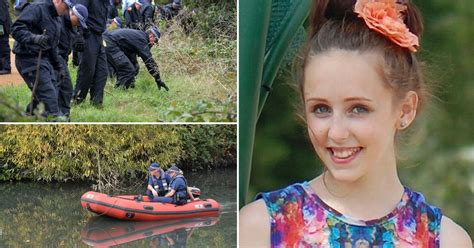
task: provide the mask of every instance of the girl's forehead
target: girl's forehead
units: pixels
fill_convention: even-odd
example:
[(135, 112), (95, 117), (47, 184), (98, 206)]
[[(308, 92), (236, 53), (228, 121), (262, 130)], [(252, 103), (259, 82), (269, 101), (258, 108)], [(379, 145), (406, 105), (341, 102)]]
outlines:
[(309, 97), (332, 97), (336, 96), (353, 97), (363, 97), (370, 98), (371, 96), (384, 95), (391, 92), (383, 78), (383, 69), (380, 57), (375, 52), (364, 52), (340, 50), (331, 50), (331, 51), (311, 57), (304, 71), (304, 90), (305, 100)]

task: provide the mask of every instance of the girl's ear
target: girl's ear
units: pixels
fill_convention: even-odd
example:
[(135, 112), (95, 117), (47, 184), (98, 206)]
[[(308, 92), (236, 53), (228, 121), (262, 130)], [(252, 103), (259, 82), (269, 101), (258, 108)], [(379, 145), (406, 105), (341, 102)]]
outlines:
[(413, 91), (408, 91), (405, 97), (402, 101), (400, 107), (400, 114), (399, 119), (397, 122), (397, 129), (403, 130), (407, 127), (412, 123), (416, 116), (416, 112), (418, 104), (418, 95), (417, 93)]

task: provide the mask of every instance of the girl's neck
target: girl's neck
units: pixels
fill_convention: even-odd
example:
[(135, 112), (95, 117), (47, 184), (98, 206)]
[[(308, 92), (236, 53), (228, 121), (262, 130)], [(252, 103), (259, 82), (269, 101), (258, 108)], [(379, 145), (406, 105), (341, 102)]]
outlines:
[(404, 188), (399, 179), (396, 170), (396, 165), (382, 173), (377, 173), (369, 174), (353, 182), (338, 181), (328, 172), (324, 173), (311, 181), (310, 185), (317, 195), (327, 204), (341, 213), (354, 219), (363, 220), (368, 220), (377, 219), (390, 213), (400, 201), (404, 191)]

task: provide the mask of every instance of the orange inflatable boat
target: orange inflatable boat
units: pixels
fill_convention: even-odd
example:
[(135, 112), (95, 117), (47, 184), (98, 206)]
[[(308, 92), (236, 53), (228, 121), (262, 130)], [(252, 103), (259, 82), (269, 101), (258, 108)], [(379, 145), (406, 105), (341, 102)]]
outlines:
[(90, 211), (99, 215), (103, 215), (118, 219), (126, 220), (143, 221), (165, 220), (172, 219), (191, 218), (212, 216), (216, 216), (219, 214), (220, 204), (213, 199), (199, 200), (193, 201), (179, 206), (174, 204), (155, 202), (150, 202), (147, 196), (143, 196), (141, 200), (136, 200), (134, 195), (112, 196), (97, 192), (89, 191), (81, 196), (81, 203), (82, 207)]

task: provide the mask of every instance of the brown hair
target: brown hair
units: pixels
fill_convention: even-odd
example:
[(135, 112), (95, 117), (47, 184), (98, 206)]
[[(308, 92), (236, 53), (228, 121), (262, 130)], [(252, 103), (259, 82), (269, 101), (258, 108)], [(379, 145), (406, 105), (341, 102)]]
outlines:
[[(414, 91), (418, 94), (419, 100), (419, 105), (418, 109), (421, 109), (427, 100), (429, 94), (423, 79), (421, 66), (414, 53), (410, 52), (407, 48), (401, 47), (396, 44), (383, 35), (369, 28), (362, 19), (353, 11), (356, 0), (313, 0), (313, 4), (310, 16), (310, 24), (308, 40), (304, 47), (300, 58), (298, 71), (299, 83), (299, 89), (304, 106), (304, 72), (311, 57), (328, 51), (335, 48), (339, 49), (365, 52), (374, 51), (382, 55), (384, 64), (381, 68), (382, 75), (388, 86), (392, 89), (395, 94), (395, 100), (403, 98), (408, 91)], [(404, 11), (404, 22), (411, 32), (421, 39), (423, 28), (422, 19), (418, 10), (410, 0), (405, 0), (403, 4), (407, 6), (407, 10)]]

